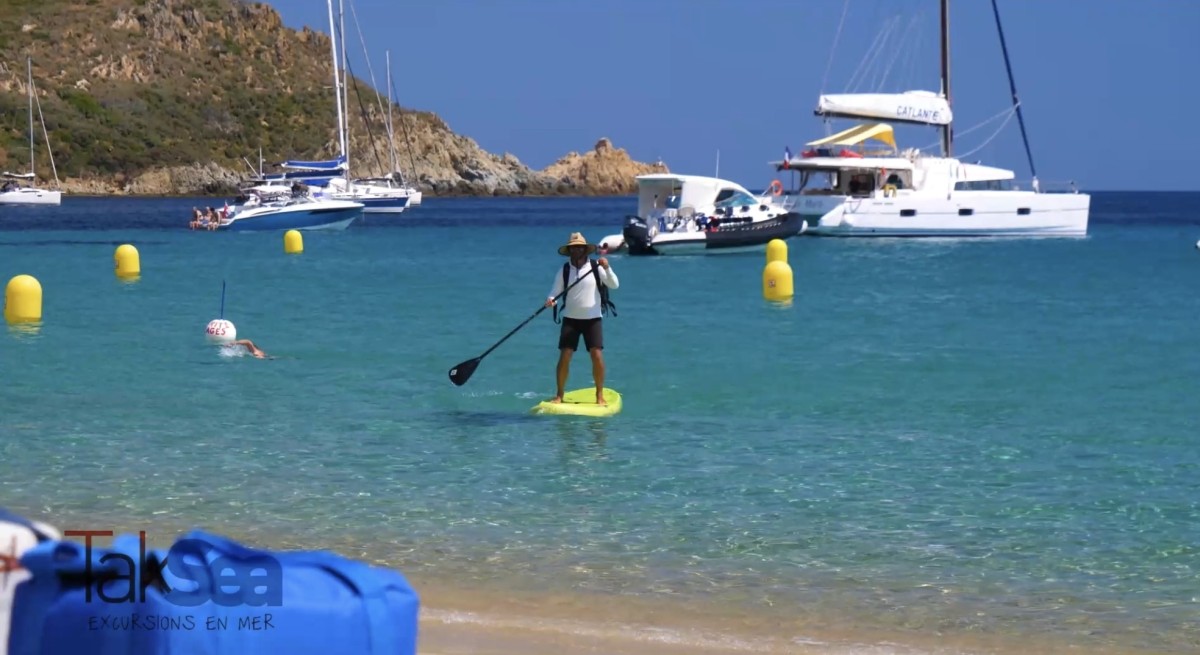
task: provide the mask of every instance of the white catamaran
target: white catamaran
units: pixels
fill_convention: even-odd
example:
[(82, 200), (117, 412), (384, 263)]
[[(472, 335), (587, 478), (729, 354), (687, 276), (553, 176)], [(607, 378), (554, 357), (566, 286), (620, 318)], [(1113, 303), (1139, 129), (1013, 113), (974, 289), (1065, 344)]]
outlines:
[[(0, 205), (60, 205), (62, 194), (61, 190), (40, 188), (36, 184), (35, 132), (33, 118), (33, 110), (36, 99), (33, 82), (31, 58), (27, 58), (27, 87), (29, 102), (30, 169), (28, 173), (13, 173), (6, 171), (2, 174), (5, 181), (0, 188)], [(41, 112), (40, 101), (37, 101), (39, 115), (56, 186), (60, 184), (49, 143), (48, 135)]]
[[(949, 65), (949, 0), (941, 0), (941, 93), (922, 92), (821, 95), (815, 112), (817, 116), (871, 120), (828, 137), (810, 142), (800, 156), (770, 163), (779, 171), (792, 171), (793, 208), (803, 216), (808, 227), (803, 234), (814, 236), (1086, 236), (1090, 197), (1075, 190), (1073, 182), (1069, 193), (1050, 193), (1040, 190), (1010, 69), (1010, 87), (1033, 178), (1027, 189), (1018, 188), (1011, 170), (963, 162), (952, 156), (953, 139)], [(915, 149), (898, 150), (891, 122), (935, 126), (941, 128), (941, 155), (932, 156)], [(995, 0), (992, 0), (1006, 66), (1008, 57)], [(880, 147), (867, 149), (866, 142), (875, 141)]]

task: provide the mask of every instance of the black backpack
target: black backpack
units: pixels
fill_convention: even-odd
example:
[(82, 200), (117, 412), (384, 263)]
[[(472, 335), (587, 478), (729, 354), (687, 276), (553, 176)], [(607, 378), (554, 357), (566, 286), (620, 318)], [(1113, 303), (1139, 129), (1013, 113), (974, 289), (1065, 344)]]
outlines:
[[(609, 298), (609, 289), (602, 283), (599, 273), (599, 266), (596, 259), (590, 260), (591, 266), (591, 271), (594, 277), (601, 299), (601, 309), (602, 315), (608, 315), (617, 316), (615, 305)], [(560, 323), (561, 319), (559, 315), (560, 307), (565, 309), (567, 295), (565, 293), (561, 304), (556, 304), (553, 309), (554, 323)], [(570, 270), (570, 261), (564, 263), (562, 271), (564, 290), (568, 287), (569, 274)]]

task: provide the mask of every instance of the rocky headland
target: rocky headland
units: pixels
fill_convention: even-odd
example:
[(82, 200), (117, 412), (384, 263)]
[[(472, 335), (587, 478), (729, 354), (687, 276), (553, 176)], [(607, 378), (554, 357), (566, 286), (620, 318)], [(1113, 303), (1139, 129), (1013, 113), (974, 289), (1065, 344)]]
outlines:
[[(328, 34), (285, 27), (278, 13), (268, 5), (237, 0), (48, 0), (23, 4), (0, 25), (0, 117), (0, 169), (21, 173), (29, 170), (27, 56), (34, 70), (36, 171), (42, 184), (58, 178), (62, 189), (74, 195), (163, 195), (228, 194), (251, 175), (261, 150), (264, 162), (333, 158), (338, 151)], [(348, 125), (354, 177), (389, 173), (390, 146), (394, 145), (399, 169), (408, 183), (431, 195), (626, 195), (634, 192), (636, 175), (669, 170), (663, 163), (640, 163), (602, 137), (587, 152), (571, 152), (544, 169), (535, 171), (510, 153), (494, 154), (483, 150), (473, 139), (456, 133), (435, 113), (392, 105), (393, 137), (386, 131), (387, 98), (351, 74)], [(39, 117), (45, 120), (53, 164), (47, 151)]]

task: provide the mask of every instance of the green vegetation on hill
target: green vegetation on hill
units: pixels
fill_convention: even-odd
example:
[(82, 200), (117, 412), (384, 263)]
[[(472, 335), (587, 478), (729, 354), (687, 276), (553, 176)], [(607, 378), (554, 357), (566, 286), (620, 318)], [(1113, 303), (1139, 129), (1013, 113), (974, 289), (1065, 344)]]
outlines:
[[(32, 57), (34, 81), (60, 178), (127, 178), (153, 168), (212, 162), (248, 173), (243, 156), (256, 165), (260, 147), (266, 163), (292, 158), (314, 159), (333, 156), (336, 151), (336, 122), (328, 35), (285, 28), (275, 10), (263, 4), (221, 0), (3, 0), (0, 27), (0, 169), (27, 170), (29, 153), (28, 101), (25, 89), (27, 55)], [(361, 81), (351, 81), (351, 129), (365, 133), (354, 88), (364, 93), (363, 104), (376, 108), (375, 92)], [(36, 105), (34, 110), (39, 178), (51, 176)], [(383, 134), (382, 121), (373, 118), (372, 133)], [(438, 120), (430, 114), (420, 114), (408, 120)]]

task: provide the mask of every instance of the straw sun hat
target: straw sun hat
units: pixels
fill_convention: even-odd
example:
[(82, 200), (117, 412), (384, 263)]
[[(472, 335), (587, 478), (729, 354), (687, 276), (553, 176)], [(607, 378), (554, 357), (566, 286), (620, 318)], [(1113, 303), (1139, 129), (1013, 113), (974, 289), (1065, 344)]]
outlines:
[(576, 232), (571, 234), (567, 243), (558, 249), (558, 254), (568, 256), (569, 248), (573, 246), (585, 246), (587, 255), (596, 252), (596, 245), (588, 243), (581, 233)]

